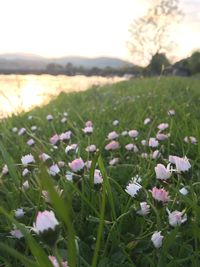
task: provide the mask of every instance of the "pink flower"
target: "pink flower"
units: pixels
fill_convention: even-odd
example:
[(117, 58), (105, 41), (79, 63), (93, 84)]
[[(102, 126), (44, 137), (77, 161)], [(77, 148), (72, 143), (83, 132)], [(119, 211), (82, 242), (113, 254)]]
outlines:
[(167, 209), (169, 221), (169, 224), (174, 227), (177, 227), (175, 226), (180, 225), (186, 221), (187, 221), (187, 216), (188, 215), (184, 214), (184, 211), (180, 212), (181, 211), (175, 211), (171, 212)]
[(160, 157), (161, 156), (161, 152), (160, 154), (159, 150), (155, 150), (151, 155), (152, 160), (153, 159), (156, 159)]
[(89, 160), (85, 162), (85, 167), (88, 169), (92, 168), (91, 167), (92, 161), (89, 161)]
[(25, 134), (26, 133), (26, 129), (25, 128), (21, 128), (18, 132), (19, 137), (20, 136)]
[[(50, 260), (53, 266), (54, 267), (61, 267), (59, 264), (59, 263), (55, 257), (53, 256), (49, 256), (49, 260)], [(63, 262), (61, 262), (62, 266), (63, 267), (69, 267), (67, 261)]]
[(60, 170), (57, 164), (53, 164), (55, 165), (50, 166), (48, 171), (50, 175), (55, 176), (60, 172)]
[(39, 155), (39, 159), (43, 161), (44, 162), (45, 162), (49, 159), (51, 159), (51, 158), (48, 154), (44, 153), (43, 153)]
[(139, 133), (138, 132), (137, 130), (130, 130), (128, 133), (131, 138), (133, 138), (137, 137)]
[(159, 124), (157, 128), (162, 131), (168, 128), (169, 126), (169, 124), (167, 123), (163, 123)]
[(61, 141), (70, 140), (72, 133), (71, 131), (67, 131), (67, 132), (60, 134), (59, 138)]
[(96, 169), (95, 168), (94, 177), (94, 184), (100, 184), (104, 181), (103, 180), (100, 170)]
[(70, 144), (72, 145), (68, 145), (65, 149), (65, 153), (67, 154), (71, 151), (75, 151), (78, 147), (78, 145), (76, 144)]
[(96, 151), (96, 147), (93, 143), (92, 145), (89, 145), (86, 149), (87, 152), (95, 152)]
[(156, 138), (152, 138), (152, 136), (149, 140), (149, 147), (155, 148), (153, 147), (158, 147), (159, 143), (157, 139), (156, 141)]
[(93, 125), (92, 121), (88, 120), (90, 121), (88, 121), (85, 123), (85, 127), (93, 127)]
[(186, 136), (184, 139), (185, 142), (187, 143), (196, 144), (197, 143), (197, 139), (195, 137), (191, 136)]
[(169, 200), (168, 192), (164, 189), (163, 188), (159, 189), (155, 187), (154, 187), (151, 192), (152, 193), (152, 197), (156, 200), (162, 202), (168, 202)]
[(46, 118), (48, 121), (52, 121), (53, 120), (53, 116), (50, 114), (46, 116)]
[(155, 166), (156, 178), (158, 179), (165, 180), (170, 178), (171, 174), (170, 168), (170, 164), (169, 163), (166, 169), (165, 166), (162, 164), (157, 164), (156, 168)]
[(115, 165), (119, 163), (119, 158), (114, 158), (109, 161), (109, 165), (111, 166)]
[(177, 171), (179, 172), (183, 171), (182, 172), (188, 171), (191, 167), (191, 163), (190, 165), (189, 161), (186, 156), (183, 158), (181, 158), (176, 156), (174, 157), (176, 168)]
[(55, 145), (58, 141), (59, 143), (60, 138), (58, 134), (56, 134), (52, 136), (49, 140), (52, 145)]
[(105, 149), (108, 150), (115, 150), (119, 148), (119, 143), (117, 141), (113, 141), (111, 142), (105, 146)]
[(46, 230), (50, 229), (55, 230), (56, 226), (60, 224), (58, 222), (53, 211), (49, 211), (45, 210), (44, 212), (38, 212), (38, 214), (36, 218), (36, 222), (33, 225), (33, 229), (37, 234), (41, 233)]
[(111, 131), (108, 135), (108, 139), (111, 140), (117, 139), (119, 136), (114, 130), (112, 133)]
[(23, 238), (24, 236), (20, 230), (16, 229), (16, 226), (14, 226), (14, 229), (9, 233), (13, 236), (12, 237), (19, 239)]
[(150, 205), (147, 204), (147, 202), (140, 202), (140, 207), (141, 209), (137, 211), (137, 214), (144, 216), (148, 214), (149, 214), (150, 210)]
[(169, 135), (168, 134), (158, 133), (156, 136), (157, 140), (162, 141), (168, 139)]
[(27, 141), (27, 145), (32, 146), (36, 143), (35, 142), (33, 139), (30, 139)]
[(86, 126), (83, 130), (84, 133), (87, 134), (92, 134), (93, 132), (93, 127), (91, 126), (87, 127)]
[(134, 146), (133, 144), (128, 144), (125, 146), (126, 150), (130, 151), (133, 150)]
[(156, 231), (157, 232), (154, 232), (153, 236), (152, 234), (151, 240), (155, 248), (160, 248), (162, 245), (162, 241), (164, 237), (163, 235), (162, 237), (161, 233), (160, 235), (161, 231), (160, 232)]
[(82, 170), (83, 170), (84, 166), (84, 163), (82, 159), (80, 158), (73, 160), (72, 162), (68, 164), (72, 171), (74, 172), (78, 172)]

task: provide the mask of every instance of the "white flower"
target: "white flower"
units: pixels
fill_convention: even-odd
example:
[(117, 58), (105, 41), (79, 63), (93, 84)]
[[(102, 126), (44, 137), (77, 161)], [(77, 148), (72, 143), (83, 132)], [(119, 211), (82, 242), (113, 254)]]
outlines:
[(13, 133), (15, 133), (19, 130), (18, 129), (17, 127), (13, 127), (12, 130)]
[(19, 137), (20, 136), (26, 133), (26, 129), (25, 128), (21, 128), (18, 132)]
[(175, 226), (180, 225), (186, 221), (187, 221), (187, 216), (188, 215), (184, 214), (184, 211), (180, 212), (181, 211), (176, 211), (170, 212), (167, 208), (169, 223), (172, 227), (177, 227)]
[(103, 180), (100, 170), (96, 169), (95, 168), (94, 177), (94, 184), (100, 184), (104, 181)]
[(32, 131), (36, 131), (37, 130), (37, 126), (33, 125), (31, 128)]
[(151, 119), (150, 118), (146, 118), (144, 121), (144, 125), (146, 125), (150, 123), (151, 121)]
[(167, 138), (168, 140), (169, 134), (157, 133), (156, 138), (158, 139), (156, 140), (162, 141), (166, 140)]
[(120, 123), (119, 122), (118, 120), (114, 120), (112, 124), (115, 126), (116, 126)]
[(179, 172), (183, 171), (182, 172), (188, 171), (191, 167), (191, 163), (190, 165), (189, 161), (186, 156), (183, 158), (181, 158), (176, 156), (174, 157), (176, 168), (177, 171)]
[(183, 195), (187, 195), (188, 194), (188, 190), (184, 187), (180, 189), (179, 192)]
[(25, 166), (26, 166), (31, 163), (35, 163), (35, 160), (32, 154), (28, 154), (28, 155), (23, 156), (21, 159), (22, 164)]
[(50, 175), (55, 176), (60, 172), (60, 170), (57, 164), (53, 164), (52, 167), (51, 165), (48, 171)]
[(14, 226), (14, 228), (11, 232), (10, 230), (10, 235), (11, 233), (12, 237), (19, 239), (21, 239), (23, 236), (24, 238), (24, 236), (20, 230), (16, 229), (16, 226)]
[(137, 137), (139, 133), (138, 132), (137, 130), (130, 130), (128, 133), (131, 138), (133, 138)]
[(27, 145), (32, 146), (36, 143), (35, 142), (33, 139), (30, 139), (27, 141)]
[(155, 166), (156, 178), (158, 179), (165, 180), (170, 178), (171, 174), (170, 168), (170, 164), (167, 165), (167, 168), (164, 168), (166, 167), (162, 164), (157, 164), (156, 168)]
[(71, 131), (67, 131), (67, 132), (60, 134), (59, 138), (61, 141), (70, 140), (72, 133)]
[(28, 190), (30, 186), (28, 180), (26, 180), (22, 185), (22, 190), (24, 191)]
[(65, 149), (65, 153), (67, 154), (71, 151), (75, 151), (78, 147), (78, 145), (76, 144), (70, 144), (72, 145), (68, 145)]
[(25, 168), (22, 173), (22, 176), (25, 177), (26, 175), (30, 173), (30, 171), (26, 168)]
[(146, 140), (142, 140), (141, 143), (144, 147), (145, 146), (147, 145), (147, 141)]
[(96, 151), (96, 147), (93, 143), (91, 146), (90, 144), (87, 148), (86, 146), (86, 151), (89, 152), (95, 152)]
[(150, 210), (150, 205), (147, 204), (147, 202), (142, 202), (141, 201), (140, 206), (141, 209), (137, 211), (137, 214), (144, 216), (148, 214), (149, 214)]
[(175, 110), (172, 109), (168, 111), (168, 115), (170, 116), (174, 116), (175, 114)]
[(126, 130), (122, 132), (121, 135), (124, 136), (128, 135), (128, 130), (127, 132)]
[(126, 188), (125, 190), (131, 197), (135, 197), (136, 196), (138, 192), (142, 187), (139, 183), (135, 182), (130, 182)]
[(111, 140), (117, 139), (119, 136), (114, 130), (112, 133), (111, 131), (108, 135), (108, 139)]
[(158, 125), (158, 129), (162, 131), (168, 128), (169, 127), (168, 123), (162, 123)]
[(160, 248), (162, 245), (162, 241), (164, 237), (163, 235), (162, 237), (161, 233), (160, 235), (161, 231), (158, 232), (157, 230), (156, 233), (155, 231), (151, 238), (151, 242), (152, 241), (155, 248)]
[(187, 143), (196, 144), (197, 143), (197, 139), (195, 137), (191, 136), (186, 136), (184, 139), (185, 142)]
[(15, 216), (16, 218), (20, 218), (24, 216), (25, 213), (23, 209), (22, 208), (18, 208), (20, 209), (15, 210)]
[(157, 147), (158, 147), (159, 143), (157, 139), (156, 141), (156, 138), (152, 138), (152, 136), (149, 140), (149, 147), (154, 147), (152, 148)]
[(67, 172), (65, 176), (68, 181), (72, 181), (73, 179), (73, 173), (72, 173), (68, 171)]
[(65, 118), (64, 116), (61, 120), (61, 123), (65, 123), (67, 120), (66, 116)]
[(8, 166), (6, 164), (3, 166), (2, 173), (4, 175), (5, 175), (9, 173)]
[(91, 126), (87, 126), (89, 127), (85, 127), (83, 130), (83, 131), (85, 134), (89, 134), (93, 133), (93, 127)]
[(36, 222), (33, 225), (33, 229), (37, 234), (41, 233), (46, 230), (50, 229), (55, 230), (55, 227), (59, 224), (57, 220), (53, 211), (49, 211), (45, 210), (44, 212), (38, 212), (38, 214), (36, 218)]
[(109, 161), (109, 165), (111, 166), (115, 165), (119, 163), (119, 158), (114, 158)]
[(161, 156), (161, 152), (160, 154), (159, 150), (155, 150), (151, 155), (152, 160), (153, 159), (156, 159), (160, 157)]
[(49, 159), (51, 158), (48, 154), (44, 153), (43, 153), (39, 155), (40, 161), (41, 159), (44, 163), (45, 162)]
[(46, 116), (46, 119), (49, 121), (53, 120), (53, 116), (50, 114)]

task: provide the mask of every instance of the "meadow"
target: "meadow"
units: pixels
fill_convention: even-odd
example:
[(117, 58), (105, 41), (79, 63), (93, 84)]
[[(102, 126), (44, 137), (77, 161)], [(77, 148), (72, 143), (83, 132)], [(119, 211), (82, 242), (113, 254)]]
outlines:
[(54, 100), (45, 106), (1, 120), (0, 127), (1, 175), (0, 186), (0, 266), (57, 267), (62, 266), (77, 267), (122, 267), (159, 267), (164, 266), (171, 267), (200, 266), (200, 126), (200, 81), (189, 78), (160, 78), (136, 79), (111, 85), (94, 87), (84, 92), (61, 94)]

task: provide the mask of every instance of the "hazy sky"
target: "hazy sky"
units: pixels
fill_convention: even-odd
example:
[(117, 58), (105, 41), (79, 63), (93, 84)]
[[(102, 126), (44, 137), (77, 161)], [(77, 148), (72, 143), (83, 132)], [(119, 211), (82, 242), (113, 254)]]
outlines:
[[(129, 38), (128, 28), (134, 19), (144, 14), (149, 6), (151, 0), (0, 0), (0, 32), (1, 36), (0, 47), (0, 53), (21, 52), (32, 53), (50, 57), (54, 57), (67, 55), (96, 56), (102, 56), (102, 55), (119, 57), (131, 60), (126, 44)], [(189, 55), (192, 49), (200, 47), (200, 0), (180, 0), (185, 13), (184, 19), (180, 25), (174, 29), (173, 35), (175, 40), (179, 45), (177, 49), (177, 57), (181, 57)]]

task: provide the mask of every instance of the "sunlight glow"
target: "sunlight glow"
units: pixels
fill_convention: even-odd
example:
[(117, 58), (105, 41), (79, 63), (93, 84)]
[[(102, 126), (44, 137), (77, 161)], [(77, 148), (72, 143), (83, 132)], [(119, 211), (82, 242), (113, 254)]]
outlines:
[[(59, 57), (67, 55), (76, 55), (94, 57), (101, 55), (119, 57), (131, 60), (127, 47), (127, 42), (129, 38), (129, 27), (134, 19), (145, 14), (152, 1), (148, 0), (83, 0), (28, 0), (21, 0), (17, 1), (13, 0), (0, 0), (0, 26), (1, 38), (0, 53), (12, 53), (19, 52), (36, 54), (47, 57)], [(174, 35), (178, 44), (177, 53), (180, 57), (189, 53), (196, 45), (200, 43), (200, 29), (199, 25), (200, 1), (190, 0), (182, 0), (181, 3), (183, 8), (186, 13), (184, 20), (179, 27), (175, 29)], [(189, 43), (187, 36), (189, 31), (190, 36)]]

